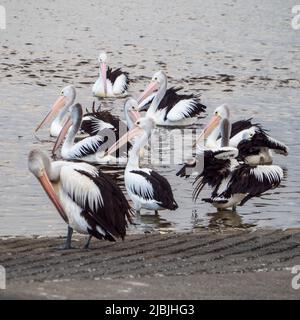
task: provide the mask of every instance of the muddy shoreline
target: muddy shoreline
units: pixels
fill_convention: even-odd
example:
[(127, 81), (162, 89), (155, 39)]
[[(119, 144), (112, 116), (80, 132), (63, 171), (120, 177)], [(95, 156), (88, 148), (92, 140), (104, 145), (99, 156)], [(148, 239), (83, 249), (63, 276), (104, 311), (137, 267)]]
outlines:
[(7, 270), (7, 290), (0, 291), (0, 299), (66, 299), (70, 298), (79, 299), (170, 299), (259, 298), (265, 299), (276, 298), (300, 298), (300, 292), (291, 288), (291, 267), (300, 264), (300, 229), (283, 231), (275, 230), (262, 230), (252, 231), (234, 230), (222, 232), (204, 231), (189, 233), (181, 233), (134, 235), (128, 236), (124, 242), (111, 243), (95, 240), (90, 251), (81, 250), (85, 238), (77, 236), (73, 244), (78, 248), (70, 251), (57, 250), (64, 238), (29, 237), (3, 238), (0, 242), (0, 262)]

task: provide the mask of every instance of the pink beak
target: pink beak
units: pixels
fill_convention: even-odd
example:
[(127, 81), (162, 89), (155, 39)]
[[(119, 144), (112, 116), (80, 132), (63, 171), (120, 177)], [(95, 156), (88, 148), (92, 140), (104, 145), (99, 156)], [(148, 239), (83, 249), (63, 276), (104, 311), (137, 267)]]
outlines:
[(144, 91), (140, 96), (138, 99), (138, 102), (139, 104), (151, 94), (156, 90), (158, 89), (158, 86), (156, 82), (152, 81), (151, 81), (147, 88)]
[(139, 112), (137, 111), (130, 111), (130, 113), (132, 117), (133, 122), (135, 122), (139, 119), (140, 119), (141, 116)]
[(207, 138), (210, 134), (217, 126), (220, 123), (221, 117), (217, 115), (214, 115), (210, 121), (205, 127), (200, 135), (196, 141), (193, 145), (193, 147), (194, 147), (199, 144), (201, 140), (207, 139)]
[(125, 144), (139, 134), (141, 130), (139, 127), (135, 127), (129, 131), (124, 135), (114, 144), (108, 149), (107, 154), (108, 155), (110, 155), (114, 153), (115, 151), (119, 149)]
[(36, 133), (40, 128), (51, 120), (59, 111), (65, 104), (66, 102), (66, 100), (64, 96), (60, 96), (53, 105), (48, 113), (44, 119), (35, 130)]
[(107, 94), (107, 65), (105, 63), (101, 63), (100, 65), (101, 73), (104, 89), (105, 97)]
[(72, 124), (72, 123), (70, 116), (61, 130), (59, 136), (58, 136), (52, 151), (53, 156), (57, 150), (62, 143), (68, 131)]
[(45, 173), (40, 177), (38, 179), (46, 193), (56, 208), (63, 219), (66, 223), (69, 223), (68, 218), (63, 207), (62, 206), (58, 198), (50, 181), (46, 173)]

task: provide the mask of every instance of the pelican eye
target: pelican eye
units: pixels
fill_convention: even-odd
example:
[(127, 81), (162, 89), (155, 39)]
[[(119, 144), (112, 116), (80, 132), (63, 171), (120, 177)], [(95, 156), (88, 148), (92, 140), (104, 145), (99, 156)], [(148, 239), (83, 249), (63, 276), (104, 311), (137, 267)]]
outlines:
[(217, 116), (219, 114), (218, 111), (215, 111), (215, 115)]

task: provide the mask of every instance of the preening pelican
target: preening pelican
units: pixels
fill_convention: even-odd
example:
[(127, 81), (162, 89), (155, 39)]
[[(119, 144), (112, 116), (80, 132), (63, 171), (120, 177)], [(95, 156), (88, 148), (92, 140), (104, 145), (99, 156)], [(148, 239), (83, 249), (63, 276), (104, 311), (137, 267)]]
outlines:
[(101, 98), (108, 97), (119, 97), (119, 96), (123, 97), (127, 95), (127, 91), (129, 84), (128, 72), (122, 72), (120, 67), (114, 71), (109, 67), (107, 66), (108, 58), (106, 52), (101, 52), (98, 59), (99, 65), (99, 77), (93, 86), (92, 91), (94, 96)]
[[(181, 95), (177, 93), (181, 88), (173, 88), (167, 89), (167, 75), (162, 71), (159, 72), (155, 73), (150, 83), (138, 100), (139, 103), (143, 103), (144, 99), (148, 98), (153, 92), (157, 90), (152, 101), (150, 106), (147, 111), (147, 117), (152, 117), (155, 121), (156, 125), (169, 126), (181, 126), (190, 125), (196, 122), (198, 117), (207, 107), (201, 104), (199, 98), (191, 94), (189, 95)], [(145, 106), (139, 108), (140, 111), (144, 110)]]
[(142, 208), (150, 210), (154, 210), (156, 214), (161, 210), (169, 209), (170, 210), (176, 210), (178, 206), (174, 198), (172, 190), (170, 185), (166, 178), (165, 178), (155, 171), (148, 168), (140, 168), (139, 163), (139, 152), (147, 143), (152, 130), (155, 124), (154, 120), (145, 116), (136, 121), (136, 128), (133, 129), (112, 146), (108, 152), (113, 152), (123, 145), (129, 139), (131, 139), (135, 136), (139, 136), (135, 141), (133, 147), (129, 152), (129, 157), (124, 176), (126, 189), (129, 196), (133, 202), (135, 210), (139, 214)]
[[(277, 188), (283, 177), (283, 171), (279, 166), (273, 165), (259, 165), (253, 166), (236, 160), (239, 155), (239, 149), (232, 147), (228, 147), (230, 132), (230, 125), (228, 126), (227, 118), (221, 121), (221, 127), (222, 141), (221, 146), (210, 150), (206, 149), (197, 155), (196, 161), (201, 161), (203, 165), (202, 170), (197, 176), (195, 180), (196, 186), (192, 196), (196, 200), (206, 184), (213, 189), (211, 197), (201, 200), (212, 203), (217, 209), (224, 209), (232, 207), (234, 211), (236, 206), (245, 204), (250, 199), (254, 197), (259, 196), (263, 193), (271, 189)], [(190, 167), (195, 164), (188, 164), (183, 166), (177, 175), (182, 176), (186, 176), (186, 168)]]
[[(263, 164), (272, 164), (272, 151), (284, 155), (288, 155), (288, 147), (281, 142), (269, 136), (260, 124), (253, 124), (250, 118), (249, 120), (242, 120), (233, 123), (231, 128), (229, 146), (237, 148), (240, 142), (246, 137), (252, 138), (244, 141), (244, 144), (239, 146), (240, 156), (243, 156), (243, 160), (247, 163), (252, 165)], [(198, 139), (198, 143), (202, 138), (206, 139), (205, 146), (208, 148), (220, 147), (221, 143), (220, 124), (223, 118), (230, 120), (230, 112), (229, 108), (225, 103), (216, 109), (212, 118)]]
[(92, 237), (113, 241), (120, 237), (124, 239), (126, 233), (127, 221), (131, 222), (131, 214), (130, 207), (124, 195), (118, 186), (105, 174), (95, 167), (85, 163), (77, 163), (61, 161), (52, 162), (48, 156), (38, 149), (34, 149), (29, 153), (28, 164), (29, 169), (39, 181), (61, 216), (68, 225), (68, 234), (64, 249), (70, 249), (73, 230), (83, 234), (90, 235), (84, 248), (88, 248)]
[[(61, 155), (64, 160), (79, 160), (91, 163), (100, 164), (125, 164), (127, 161), (127, 153), (123, 154), (122, 150), (115, 156), (107, 155), (106, 152), (110, 145), (116, 141), (116, 135), (118, 132), (110, 129), (102, 130), (99, 135), (90, 136), (74, 144), (76, 135), (81, 125), (83, 112), (80, 104), (75, 104), (69, 108), (70, 114), (70, 118), (61, 130), (53, 149), (53, 155), (66, 137), (61, 150)], [(130, 146), (129, 142), (126, 151), (127, 151)]]

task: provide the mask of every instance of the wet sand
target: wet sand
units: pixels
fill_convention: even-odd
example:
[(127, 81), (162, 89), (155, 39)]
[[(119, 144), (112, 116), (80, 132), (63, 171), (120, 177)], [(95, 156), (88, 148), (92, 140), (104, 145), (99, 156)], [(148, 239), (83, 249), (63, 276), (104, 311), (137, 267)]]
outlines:
[(241, 230), (234, 230), (223, 232), (204, 231), (191, 233), (182, 233), (135, 235), (127, 237), (124, 242), (111, 243), (102, 241), (94, 241), (90, 251), (81, 250), (85, 239), (77, 236), (73, 244), (78, 248), (70, 251), (61, 251), (56, 249), (65, 239), (44, 237), (28, 238), (21, 237), (13, 238), (3, 238), (0, 242), (0, 261), (7, 271), (7, 290), (0, 291), (0, 298), (5, 299), (119, 299), (270, 299), (300, 299), (300, 292), (291, 288), (292, 277), (291, 268), (300, 264), (300, 229), (282, 231), (268, 230), (252, 232)]

